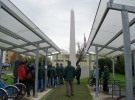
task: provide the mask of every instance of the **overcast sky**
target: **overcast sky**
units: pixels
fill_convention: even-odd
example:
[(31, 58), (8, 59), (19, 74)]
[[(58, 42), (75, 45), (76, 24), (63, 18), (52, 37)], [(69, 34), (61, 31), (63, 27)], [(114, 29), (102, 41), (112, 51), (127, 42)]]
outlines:
[(71, 9), (73, 9), (75, 13), (75, 26), (76, 42), (78, 42), (83, 43), (84, 39), (84, 32), (85, 34), (86, 40), (88, 40), (88, 35), (89, 37), (90, 32), (93, 22), (96, 12), (98, 6), (99, 0), (9, 0), (11, 1), (36, 25), (40, 29), (58, 46), (62, 49), (68, 50), (69, 49), (70, 25), (70, 13)]

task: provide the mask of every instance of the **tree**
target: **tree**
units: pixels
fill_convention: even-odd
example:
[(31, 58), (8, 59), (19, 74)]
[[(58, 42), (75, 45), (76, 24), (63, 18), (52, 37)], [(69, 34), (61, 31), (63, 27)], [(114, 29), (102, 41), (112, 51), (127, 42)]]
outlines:
[(81, 46), (79, 42), (77, 42), (78, 49), (77, 52), (76, 56), (77, 58), (76, 67), (78, 65), (80, 61), (84, 58), (84, 46), (82, 44)]
[(111, 71), (112, 63), (112, 62), (110, 58), (100, 58), (99, 60), (98, 58), (98, 63), (102, 71), (104, 70), (104, 64), (105, 66), (106, 64)]

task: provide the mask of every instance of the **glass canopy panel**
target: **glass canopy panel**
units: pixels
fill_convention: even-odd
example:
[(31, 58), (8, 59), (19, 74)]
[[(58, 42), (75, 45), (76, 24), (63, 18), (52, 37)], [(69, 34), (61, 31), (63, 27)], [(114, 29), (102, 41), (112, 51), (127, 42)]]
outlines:
[(7, 35), (0, 32), (0, 39), (2, 39), (8, 41), (17, 45), (20, 45), (25, 44), (27, 43), (21, 40)]
[(50, 45), (46, 43), (40, 43), (40, 48), (43, 47), (48, 47)]
[(25, 50), (20, 48), (17, 48), (15, 49), (12, 50), (18, 52), (23, 52), (27, 50)]
[(14, 46), (1, 42), (0, 43), (0, 47), (9, 48), (9, 47), (13, 47)]
[(132, 44), (131, 45), (131, 50), (135, 50), (135, 43), (134, 43)]
[(104, 55), (114, 50), (103, 48), (105, 49), (102, 49), (99, 53), (99, 55)]
[[(106, 17), (103, 22), (98, 32), (97, 33), (93, 42), (95, 44), (103, 45), (107, 43), (109, 41), (122, 29), (122, 25), (121, 12), (119, 11), (113, 10), (109, 10), (108, 15), (107, 13)], [(88, 51), (96, 51), (92, 49), (94, 47), (90, 48), (92, 47), (89, 48), (89, 44), (90, 44), (93, 38), (95, 33), (102, 18), (104, 13), (107, 6), (107, 2), (109, 2), (109, 0), (99, 0), (101, 1), (100, 4), (99, 8), (97, 12), (97, 14), (93, 23), (93, 26), (90, 33), (86, 49), (89, 49)], [(108, 46), (116, 48), (123, 46), (123, 35), (120, 35), (118, 38), (114, 39), (115, 40), (108, 45)], [(114, 3), (127, 5), (131, 6), (135, 6), (135, 0), (114, 0)], [(130, 31), (131, 41), (135, 39), (135, 33), (134, 35), (135, 29), (135, 25), (133, 25), (130, 29)], [(134, 17), (135, 19), (135, 14), (131, 13), (129, 13), (129, 21), (133, 20)], [(116, 52), (116, 54), (120, 54), (123, 52)], [(113, 54), (109, 54), (112, 56), (116, 55), (112, 53)], [(103, 53), (105, 52), (101, 51), (103, 55)]]
[[(89, 53), (95, 54), (95, 46), (91, 46), (89, 50)], [(102, 49), (100, 48), (102, 47), (98, 47), (98, 50)]]
[(114, 3), (126, 5), (135, 6), (135, 0), (114, 0)]
[(32, 52), (28, 52), (27, 54), (26, 52), (26, 56), (28, 54), (29, 55), (36, 56), (36, 54)]
[(42, 39), (40, 38), (31, 31), (18, 21), (6, 12), (4, 10), (0, 10), (0, 25), (15, 33), (20, 36), (32, 42), (38, 41)]
[(106, 56), (113, 57), (124, 53), (120, 51), (116, 51)]
[(55, 52), (56, 52), (58, 51), (53, 48), (49, 48), (48, 51), (52, 53)]
[(7, 0), (1, 0), (3, 3), (11, 9), (12, 9), (12, 11), (16, 13), (20, 18), (21, 16), (21, 20), (22, 18), (26, 23), (27, 21), (27, 25), (28, 23), (32, 28), (36, 28), (36, 24), (35, 26), (32, 21), (28, 20), (30, 19), (28, 18), (15, 6), (11, 1)]
[(36, 49), (36, 47), (32, 45), (27, 46), (23, 47), (23, 48), (31, 50)]

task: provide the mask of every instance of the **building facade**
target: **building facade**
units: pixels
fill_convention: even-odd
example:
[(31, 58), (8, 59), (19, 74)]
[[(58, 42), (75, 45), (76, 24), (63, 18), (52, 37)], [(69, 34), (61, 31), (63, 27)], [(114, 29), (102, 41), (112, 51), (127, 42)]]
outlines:
[(4, 63), (10, 63), (12, 61), (12, 57), (14, 53), (14, 52), (9, 51), (5, 51), (5, 54), (2, 56), (6, 56), (4, 57), (5, 61)]
[[(57, 61), (60, 65), (61, 62), (65, 68), (67, 66), (67, 62), (69, 59), (69, 55), (67, 54), (59, 54), (58, 57), (58, 61)], [(86, 55), (84, 59), (82, 61), (81, 60), (79, 64), (82, 68), (83, 66), (88, 67), (89, 65), (89, 55)], [(53, 55), (52, 58), (52, 65), (55, 66), (56, 66), (56, 59), (56, 55)], [(91, 60), (94, 60), (95, 59), (93, 54), (92, 56), (91, 54)], [(93, 66), (94, 62), (91, 62), (91, 66)], [(93, 67), (90, 68), (93, 69)], [(77, 58), (76, 57), (76, 59), (77, 59)], [(72, 62), (71, 61), (71, 63), (72, 63)]]

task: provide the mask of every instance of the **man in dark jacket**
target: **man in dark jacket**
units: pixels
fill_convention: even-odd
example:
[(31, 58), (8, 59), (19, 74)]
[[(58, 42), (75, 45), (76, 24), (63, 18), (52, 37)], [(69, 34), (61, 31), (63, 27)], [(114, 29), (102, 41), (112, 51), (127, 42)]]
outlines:
[(52, 88), (54, 87), (54, 82), (55, 72), (53, 67), (52, 66), (48, 69), (48, 73), (47, 71), (48, 75), (49, 81), (49, 87)]
[(65, 67), (64, 74), (64, 78), (66, 82), (66, 96), (71, 97), (69, 96), (74, 95), (73, 82), (73, 80), (75, 76), (75, 69), (72, 65), (71, 67), (71, 61), (68, 61), (68, 65), (69, 66)]
[(39, 64), (38, 75), (39, 86), (40, 88), (40, 92), (43, 92), (43, 81), (45, 77), (45, 73), (43, 65), (42, 67), (40, 62)]
[(109, 77), (110, 79), (109, 74), (109, 69), (107, 65), (104, 65), (105, 71), (104, 69), (103, 82), (103, 92), (108, 93), (109, 93), (108, 83)]
[(79, 86), (80, 82), (81, 70), (80, 65), (78, 65), (76, 69), (76, 75), (77, 83)]
[(60, 80), (61, 84), (64, 84), (63, 79), (63, 73), (64, 69), (62, 63), (60, 65), (61, 71)]
[(59, 63), (57, 63), (56, 66), (57, 77), (58, 81), (58, 85), (60, 85), (60, 81), (61, 69), (59, 65)]

